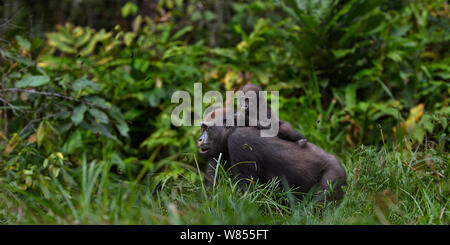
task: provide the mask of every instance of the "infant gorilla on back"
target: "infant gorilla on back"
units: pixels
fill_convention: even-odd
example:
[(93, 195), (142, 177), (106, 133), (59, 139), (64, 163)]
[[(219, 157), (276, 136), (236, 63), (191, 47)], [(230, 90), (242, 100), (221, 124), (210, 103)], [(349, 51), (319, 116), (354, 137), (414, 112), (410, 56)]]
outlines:
[[(256, 128), (259, 129), (267, 129), (271, 127), (271, 125), (266, 126), (262, 126), (260, 121), (262, 116), (259, 114), (260, 104), (260, 99), (264, 100), (265, 98), (260, 95), (261, 88), (254, 84), (247, 84), (242, 87), (243, 96), (239, 99), (241, 99), (242, 105), (241, 109), (244, 111), (245, 117), (245, 126), (250, 126), (250, 101), (249, 96), (255, 96), (256, 108), (256, 119), (257, 123)], [(267, 102), (267, 113), (266, 118), (273, 118), (272, 123), (274, 121), (279, 124), (279, 127), (277, 136), (283, 139), (288, 141), (297, 142), (301, 147), (305, 147), (307, 142), (306, 138), (301, 134), (293, 129), (290, 123), (279, 119), (272, 110)], [(255, 94), (251, 94), (252, 91)], [(237, 121), (237, 117), (235, 120)]]

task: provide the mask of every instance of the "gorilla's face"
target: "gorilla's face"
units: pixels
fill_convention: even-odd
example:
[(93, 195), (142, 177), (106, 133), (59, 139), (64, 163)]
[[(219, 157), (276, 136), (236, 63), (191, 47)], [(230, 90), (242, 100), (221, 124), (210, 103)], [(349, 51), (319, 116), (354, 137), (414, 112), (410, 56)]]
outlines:
[(198, 141), (198, 146), (200, 149), (200, 155), (204, 158), (209, 159), (218, 157), (220, 153), (225, 154), (226, 152), (226, 142), (227, 136), (226, 132), (227, 130), (225, 126), (221, 126), (209, 125), (206, 122), (201, 124), (202, 129), (202, 133)]
[(198, 140), (198, 146), (200, 149), (200, 153), (202, 156), (206, 156), (210, 151), (209, 151), (212, 144), (212, 140), (210, 137), (208, 132), (212, 131), (211, 130), (208, 126), (203, 123), (202, 123), (201, 127), (202, 133), (199, 139)]
[[(202, 134), (198, 140), (198, 146), (200, 149), (200, 154), (203, 158), (210, 159), (216, 158), (217, 159), (220, 153), (225, 154), (227, 153), (227, 142), (228, 134), (232, 131), (232, 127), (227, 127), (222, 125), (226, 125), (226, 112), (230, 109), (225, 108), (221, 108), (213, 111), (205, 117), (205, 120), (201, 124)], [(230, 119), (234, 121), (234, 118)]]

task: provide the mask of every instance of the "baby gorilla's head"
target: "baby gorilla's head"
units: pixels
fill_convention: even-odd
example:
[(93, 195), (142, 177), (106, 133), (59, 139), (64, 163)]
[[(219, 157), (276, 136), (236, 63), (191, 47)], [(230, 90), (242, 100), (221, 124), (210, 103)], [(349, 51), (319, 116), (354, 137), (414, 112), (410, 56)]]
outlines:
[(241, 108), (248, 116), (251, 101), (256, 104), (256, 108), (254, 109), (258, 110), (259, 100), (259, 93), (262, 89), (260, 87), (254, 84), (247, 84), (243, 86), (241, 90), (242, 92), (240, 99), (241, 103)]

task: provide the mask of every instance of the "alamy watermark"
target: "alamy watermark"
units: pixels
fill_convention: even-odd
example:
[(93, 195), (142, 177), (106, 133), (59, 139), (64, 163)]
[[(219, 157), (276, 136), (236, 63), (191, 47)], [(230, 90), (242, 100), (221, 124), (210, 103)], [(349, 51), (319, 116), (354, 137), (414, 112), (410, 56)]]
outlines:
[[(279, 111), (279, 91), (270, 91), (271, 104), (268, 108), (267, 95), (267, 91), (259, 91), (258, 94), (254, 91), (249, 91), (245, 94), (241, 91), (226, 91), (226, 98), (225, 102), (221, 93), (217, 91), (207, 91), (203, 96), (202, 83), (194, 83), (194, 91), (193, 102), (191, 95), (186, 91), (177, 91), (172, 94), (171, 103), (179, 103), (172, 112), (171, 117), (172, 124), (177, 127), (184, 126), (201, 126), (201, 124), (206, 122), (218, 126), (261, 126), (261, 137), (272, 137), (278, 135), (279, 125), (279, 121), (277, 116)], [(212, 104), (207, 107), (203, 112), (203, 104)], [(211, 117), (214, 111), (221, 111), (221, 113), (216, 113)], [(222, 117), (225, 113), (225, 118)]]

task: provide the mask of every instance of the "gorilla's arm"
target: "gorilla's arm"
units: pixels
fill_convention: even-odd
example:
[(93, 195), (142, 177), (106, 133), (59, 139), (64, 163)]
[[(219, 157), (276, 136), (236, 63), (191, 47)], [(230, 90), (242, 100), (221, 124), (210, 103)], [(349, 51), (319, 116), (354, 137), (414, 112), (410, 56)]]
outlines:
[(286, 140), (295, 142), (303, 139), (307, 140), (306, 139), (302, 134), (294, 130), (290, 123), (286, 121), (279, 120), (279, 132), (277, 136), (281, 138)]

